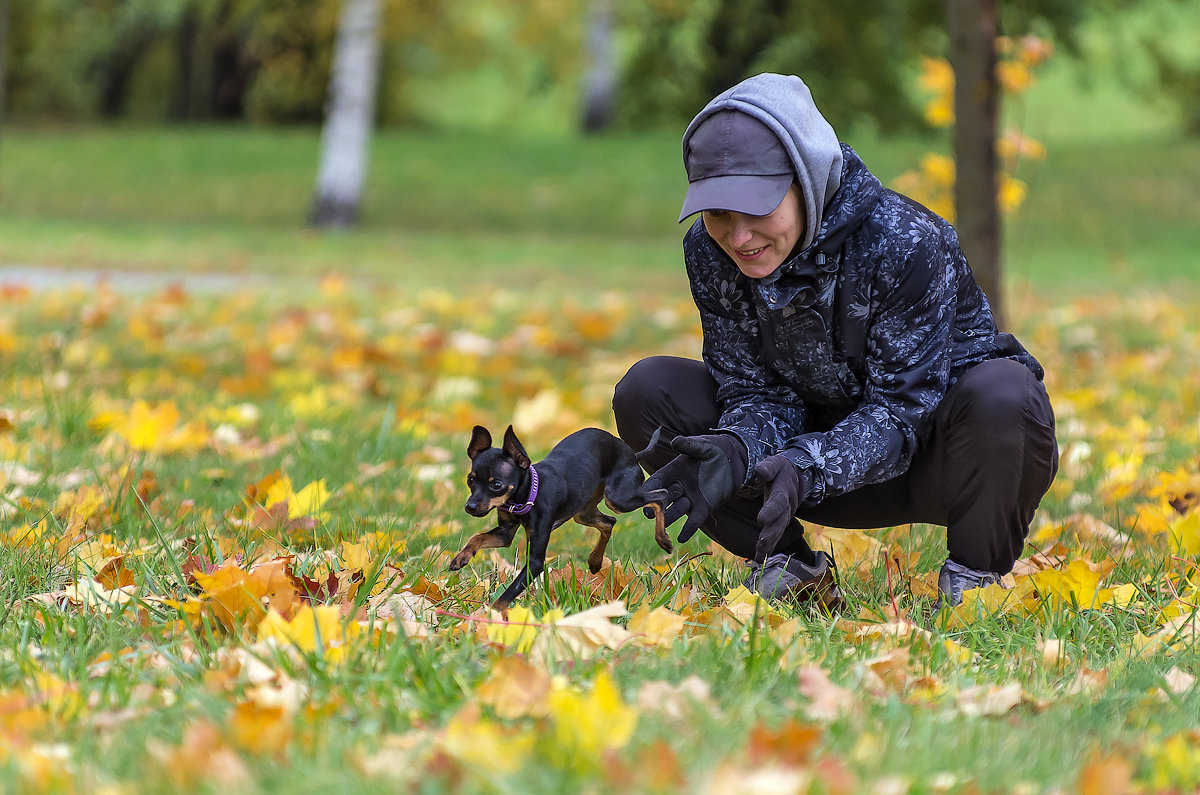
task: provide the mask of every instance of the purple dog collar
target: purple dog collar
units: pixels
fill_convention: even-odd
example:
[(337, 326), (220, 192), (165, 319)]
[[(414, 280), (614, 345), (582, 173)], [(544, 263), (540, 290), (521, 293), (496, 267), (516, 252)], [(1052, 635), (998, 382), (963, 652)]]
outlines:
[(528, 500), (524, 503), (520, 505), (509, 505), (505, 507), (505, 510), (514, 515), (524, 515), (530, 512), (532, 509), (538, 493), (539, 477), (537, 471), (533, 465), (530, 465), (530, 472), (532, 479)]

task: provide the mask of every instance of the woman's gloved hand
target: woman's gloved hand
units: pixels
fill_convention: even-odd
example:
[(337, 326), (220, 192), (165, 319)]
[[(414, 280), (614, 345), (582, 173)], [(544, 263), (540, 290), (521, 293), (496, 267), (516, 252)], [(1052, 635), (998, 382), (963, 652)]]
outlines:
[(774, 455), (764, 459), (756, 465), (754, 472), (764, 490), (763, 504), (756, 518), (761, 528), (756, 550), (756, 560), (762, 563), (773, 554), (788, 524), (794, 517), (810, 488), (807, 475), (788, 459), (781, 455)]
[(748, 460), (746, 450), (742, 442), (732, 434), (703, 435), (674, 437), (670, 446), (679, 454), (647, 479), (645, 486), (646, 490), (665, 489), (668, 495), (663, 504), (665, 526), (669, 526), (686, 514), (687, 519), (678, 537), (680, 544), (688, 541), (719, 506), (731, 497), (744, 480)]

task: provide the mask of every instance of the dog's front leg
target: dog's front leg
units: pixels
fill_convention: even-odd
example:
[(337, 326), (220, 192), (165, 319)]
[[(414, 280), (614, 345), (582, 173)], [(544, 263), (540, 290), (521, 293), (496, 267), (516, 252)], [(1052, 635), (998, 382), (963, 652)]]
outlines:
[(510, 546), (520, 523), (513, 521), (509, 522), (501, 519), (496, 527), (488, 531), (479, 533), (471, 537), (465, 546), (451, 561), (448, 567), (450, 571), (456, 571), (464, 567), (467, 563), (480, 549), (503, 548)]
[(491, 604), (492, 610), (505, 611), (511, 604), (545, 569), (545, 560), (552, 526), (548, 519), (527, 525), (528, 552), (526, 564), (502, 594)]

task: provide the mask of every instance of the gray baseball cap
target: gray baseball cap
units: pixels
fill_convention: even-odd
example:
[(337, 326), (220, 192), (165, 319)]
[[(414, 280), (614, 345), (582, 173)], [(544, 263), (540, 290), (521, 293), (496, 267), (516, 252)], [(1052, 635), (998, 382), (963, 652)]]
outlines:
[(760, 216), (768, 214), (777, 208), (795, 177), (793, 165), (781, 141), (773, 131), (756, 118), (737, 110), (719, 110), (703, 120), (684, 143), (684, 161), (689, 183), (679, 219), (680, 222), (699, 211), (719, 209)]

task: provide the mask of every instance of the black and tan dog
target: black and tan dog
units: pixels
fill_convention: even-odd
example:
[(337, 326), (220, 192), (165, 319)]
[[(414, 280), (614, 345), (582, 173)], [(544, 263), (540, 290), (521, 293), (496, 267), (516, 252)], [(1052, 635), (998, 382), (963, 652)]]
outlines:
[(461, 569), (479, 549), (510, 547), (518, 527), (525, 525), (528, 544), (527, 562), (516, 578), (492, 604), (492, 609), (505, 610), (544, 569), (550, 532), (570, 519), (598, 530), (600, 536), (587, 561), (591, 573), (599, 571), (616, 520), (597, 509), (601, 498), (617, 513), (627, 513), (650, 505), (655, 515), (655, 539), (660, 547), (669, 553), (673, 547), (663, 524), (661, 501), (667, 496), (664, 490), (646, 491), (639, 460), (657, 444), (657, 432), (646, 450), (638, 454), (618, 438), (599, 428), (580, 429), (561, 440), (541, 462), (532, 463), (510, 425), (505, 432), (502, 448), (493, 448), (489, 430), (475, 425), (467, 453), (473, 464), (466, 480), (471, 493), (463, 508), (469, 515), (483, 517), (496, 508), (499, 521), (494, 529), (474, 535), (448, 565), (451, 572)]

